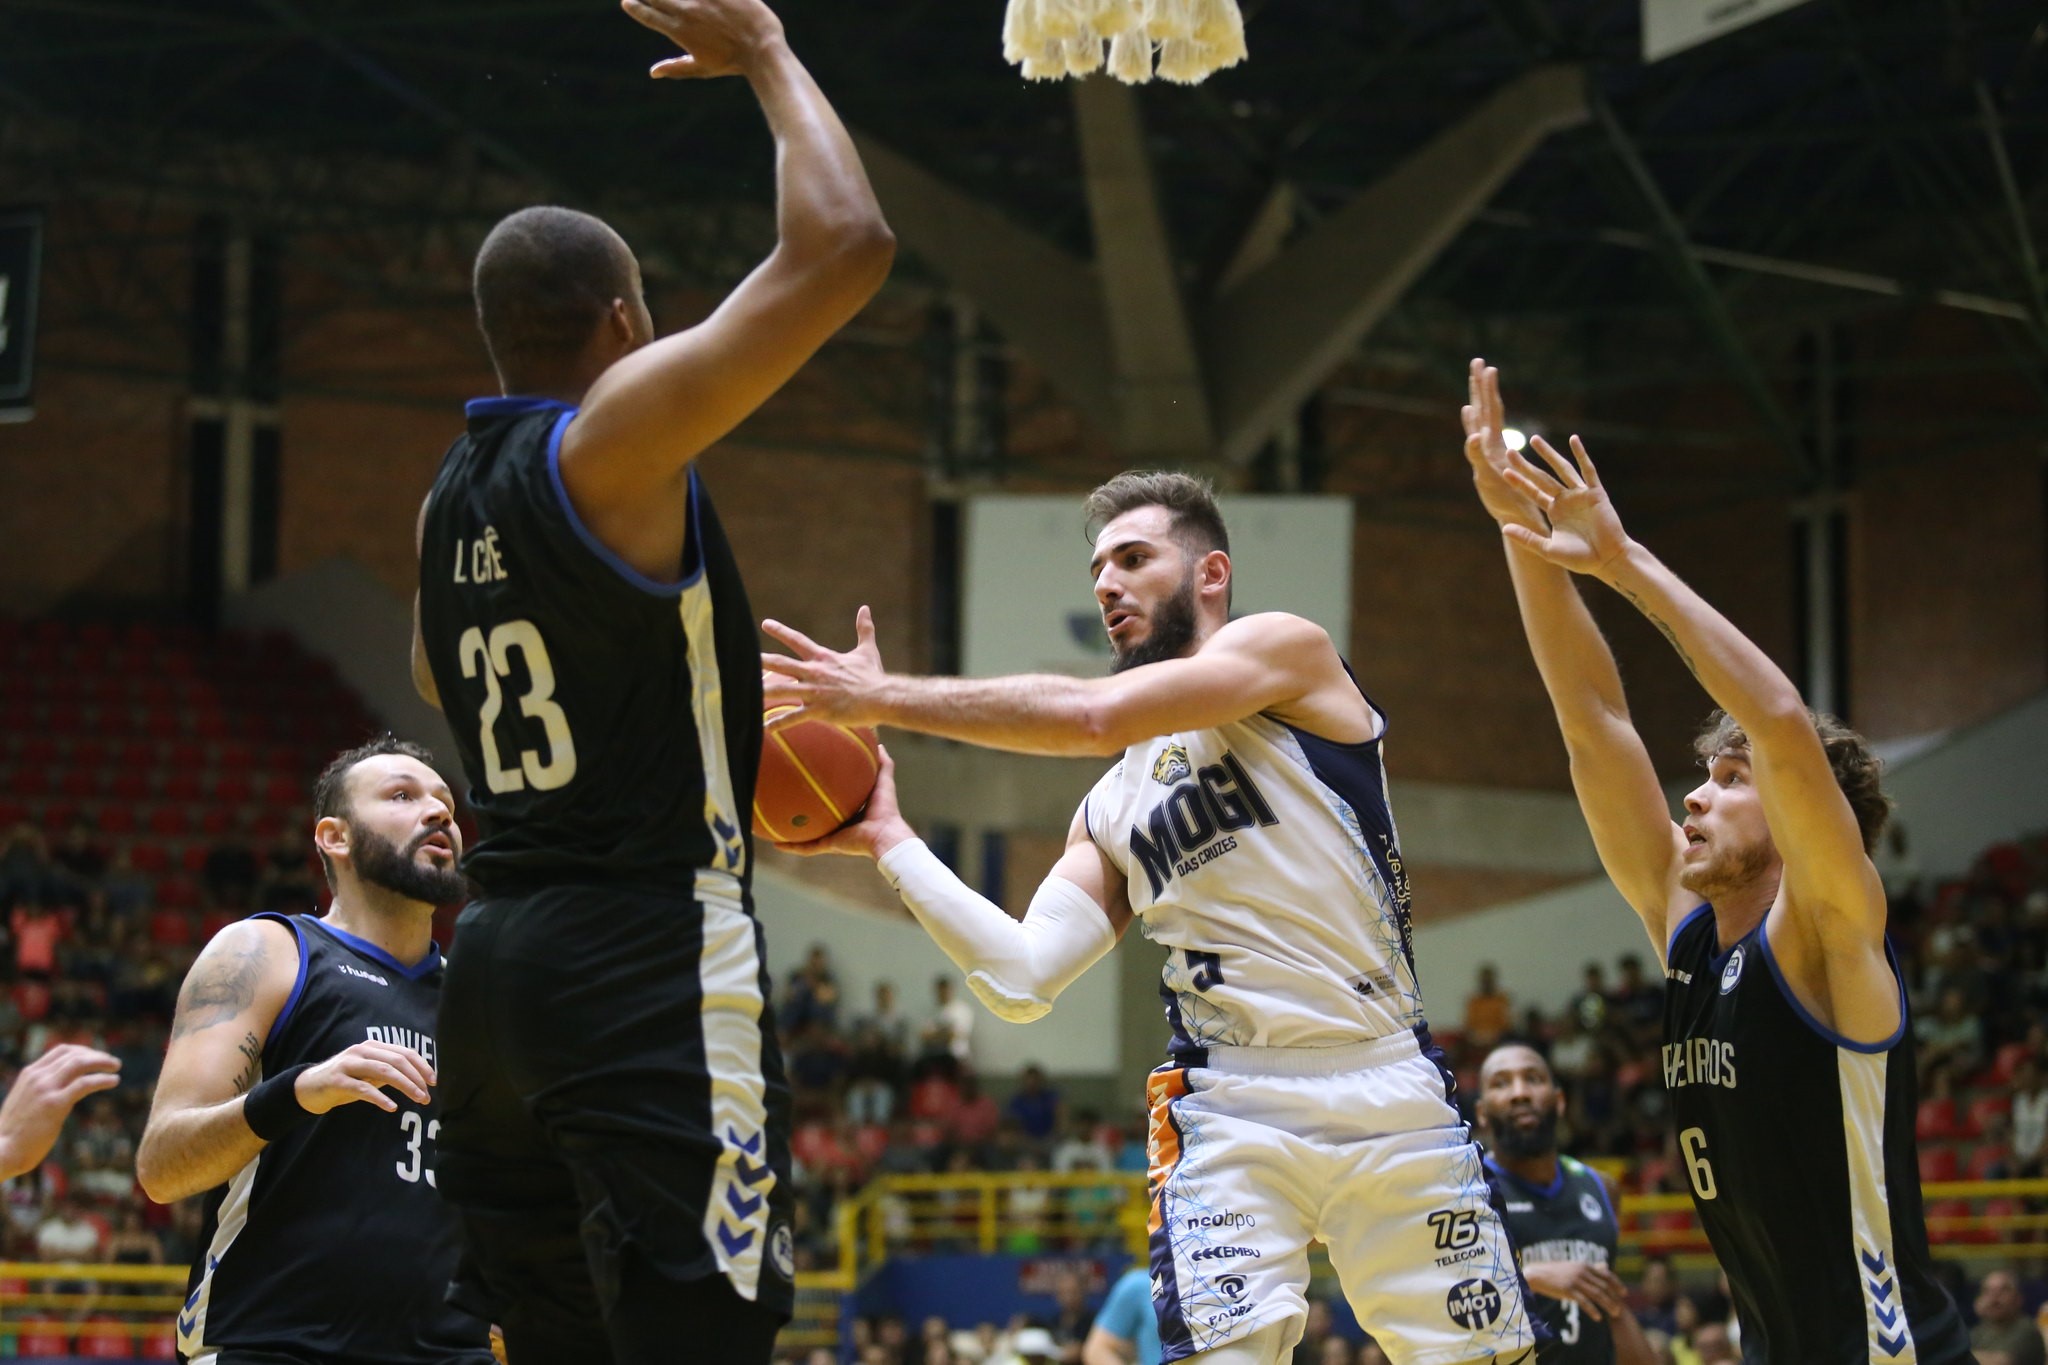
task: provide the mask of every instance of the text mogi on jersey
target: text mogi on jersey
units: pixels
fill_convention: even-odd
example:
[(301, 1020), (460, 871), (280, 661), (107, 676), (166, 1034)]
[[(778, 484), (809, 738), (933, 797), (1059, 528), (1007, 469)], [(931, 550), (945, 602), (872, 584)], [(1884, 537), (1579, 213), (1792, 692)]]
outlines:
[(1157, 898), (1171, 876), (1189, 874), (1205, 863), (1236, 848), (1235, 840), (1217, 841), (1217, 835), (1252, 827), (1278, 825), (1277, 817), (1238, 759), (1226, 750), (1218, 764), (1207, 765), (1175, 786), (1168, 796), (1153, 808), (1143, 830), (1133, 824), (1129, 845), (1146, 872), (1153, 897)]

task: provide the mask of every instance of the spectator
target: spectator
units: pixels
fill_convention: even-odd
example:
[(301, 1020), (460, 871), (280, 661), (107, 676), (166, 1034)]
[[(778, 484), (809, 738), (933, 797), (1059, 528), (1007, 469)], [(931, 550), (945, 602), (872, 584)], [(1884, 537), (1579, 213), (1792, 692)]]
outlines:
[(1099, 1119), (1093, 1112), (1078, 1110), (1064, 1126), (1064, 1132), (1052, 1153), (1051, 1170), (1064, 1174), (1079, 1171), (1108, 1172), (1111, 1168), (1110, 1155), (1095, 1140), (1094, 1131)]
[[(1004, 1250), (1013, 1255), (1033, 1255), (1045, 1250), (1048, 1217), (1051, 1209), (1051, 1190), (1044, 1183), (1027, 1181), (1011, 1185), (1004, 1193), (1004, 1221), (1009, 1230), (1004, 1241)], [(1017, 1169), (1019, 1173), (1027, 1176), (1044, 1171), (1044, 1164), (1034, 1152), (1022, 1153)], [(1080, 1360), (1077, 1348), (1073, 1359)]]
[(1671, 1336), (1678, 1332), (1674, 1311), (1677, 1296), (1676, 1287), (1668, 1258), (1661, 1256), (1646, 1257), (1638, 1293), (1638, 1305), (1635, 1310), (1638, 1321), (1645, 1330)]
[(1603, 971), (1599, 963), (1595, 962), (1585, 965), (1581, 992), (1574, 996), (1568, 1006), (1569, 1011), (1576, 1016), (1579, 1024), (1586, 1032), (1597, 1035), (1604, 1029), (1607, 1021), (1608, 1003)]
[(1737, 1365), (1739, 1359), (1728, 1324), (1724, 1322), (1705, 1322), (1694, 1331), (1692, 1342), (1698, 1365)]
[(123, 1208), (117, 1228), (108, 1241), (105, 1254), (110, 1261), (120, 1264), (162, 1265), (165, 1261), (161, 1239), (146, 1226), (140, 1208), (131, 1202)]
[(108, 852), (97, 842), (91, 822), (81, 816), (70, 821), (63, 836), (50, 852), (50, 860), (75, 886), (86, 887), (98, 884), (108, 867)]
[(866, 1020), (900, 1058), (908, 1054), (909, 1026), (897, 1005), (894, 984), (886, 980), (876, 981), (873, 988), (874, 1008)]
[(1316, 1365), (1355, 1365), (1357, 1353), (1351, 1342), (1341, 1336), (1334, 1335), (1324, 1338)]
[(1922, 1086), (1926, 1087), (1932, 1074), (1938, 1070), (1949, 1070), (1958, 1083), (1981, 1064), (1983, 1056), (1982, 1019), (1971, 1013), (1964, 990), (1954, 985), (1943, 988), (1937, 1013), (1932, 1017), (1923, 1017), (1915, 1023)]
[(1058, 1128), (1062, 1117), (1062, 1107), (1060, 1093), (1048, 1084), (1043, 1069), (1034, 1063), (1026, 1067), (1021, 1078), (1019, 1088), (1012, 1096), (1006, 1108), (1008, 1115), (1016, 1121), (1026, 1137), (1037, 1144), (1049, 1141)]
[(1974, 1304), (1978, 1322), (1971, 1332), (1971, 1346), (1980, 1353), (1996, 1352), (2005, 1356), (2010, 1365), (2044, 1365), (2044, 1344), (2040, 1329), (2032, 1319), (2025, 1315), (2017, 1277), (2010, 1270), (1996, 1269), (1985, 1276)]
[(55, 975), (57, 964), (57, 948), (65, 929), (64, 918), (37, 900), (18, 905), (11, 917), (11, 927), (14, 935), (16, 967), (19, 974), (30, 979), (48, 981)]
[(1389, 1358), (1377, 1341), (1368, 1335), (1359, 1348), (1356, 1359), (1356, 1365), (1391, 1365)]
[(1289, 1365), (1320, 1365), (1322, 1345), (1332, 1334), (1332, 1317), (1327, 1301), (1311, 1298), (1308, 1303), (1302, 1337), (1293, 1350)]
[[(1053, 1288), (1056, 1310), (1048, 1330), (1056, 1358), (1063, 1365), (1080, 1365), (1083, 1346), (1093, 1324), (1093, 1315), (1087, 1304), (1085, 1287), (1079, 1275), (1071, 1271), (1061, 1271), (1054, 1277)], [(1029, 1356), (1020, 1333), (1017, 1349), (1020, 1355)]]
[(1478, 1048), (1490, 1048), (1506, 1035), (1512, 1020), (1512, 1006), (1508, 995), (1499, 988), (1496, 967), (1491, 963), (1479, 966), (1475, 991), (1467, 999), (1464, 1020), (1464, 1032), (1467, 1043)]
[(952, 978), (942, 975), (934, 979), (934, 1011), (920, 1032), (921, 1058), (946, 1059), (954, 1069), (964, 1071), (972, 1069), (971, 1035), (974, 1021), (973, 1011), (966, 1001), (956, 998)]
[(963, 1077), (959, 1085), (957, 1103), (950, 1116), (952, 1141), (962, 1145), (978, 1149), (989, 1143), (995, 1136), (1001, 1124), (1001, 1115), (992, 1097), (985, 1094), (976, 1077), (970, 1074)]
[(2024, 1178), (2040, 1175), (2043, 1169), (2044, 1145), (2048, 1145), (2048, 1084), (2044, 1084), (2042, 1069), (2039, 1059), (2028, 1053), (2015, 1069), (2012, 1104), (2012, 1151), (2016, 1175)]
[(207, 853), (201, 869), (201, 884), (211, 905), (246, 912), (251, 909), (261, 867), (249, 837), (247, 823), (243, 820)]
[(847, 1061), (845, 1102), (849, 1113), (858, 1124), (886, 1124), (894, 1112), (896, 1095), (905, 1080), (899, 1053), (878, 1033), (872, 1019), (867, 1019), (857, 1025)]
[(100, 1228), (82, 1214), (71, 1196), (65, 1195), (57, 1198), (49, 1215), (37, 1230), (35, 1244), (39, 1258), (46, 1262), (89, 1262), (99, 1259), (102, 1237)]
[(1015, 1334), (1011, 1348), (1018, 1365), (1076, 1365), (1080, 1358), (1078, 1352), (1070, 1357), (1052, 1332), (1040, 1327), (1026, 1327)]
[(1636, 954), (1623, 955), (1619, 962), (1620, 976), (1612, 1001), (1612, 1011), (1636, 1045), (1654, 1050), (1660, 1039), (1662, 1024), (1664, 993), (1661, 983), (1652, 981), (1646, 977), (1641, 960)]
[(257, 906), (260, 910), (289, 914), (305, 912), (318, 903), (319, 889), (314, 879), (312, 863), (306, 853), (302, 829), (311, 826), (311, 819), (282, 824), (261, 858), (257, 889)]
[(106, 872), (100, 883), (100, 892), (108, 911), (118, 920), (129, 920), (142, 914), (152, 896), (154, 884), (134, 868), (132, 846), (124, 842), (115, 847)]
[(1083, 1346), (1081, 1365), (1160, 1365), (1163, 1354), (1151, 1297), (1149, 1269), (1142, 1265), (1126, 1271), (1114, 1284), (1097, 1315)]
[(1586, 1074), (1597, 1051), (1597, 1041), (1581, 1026), (1577, 1010), (1567, 1009), (1560, 1021), (1558, 1035), (1551, 1045), (1549, 1058), (1553, 1071), (1569, 1091), (1573, 1083)]
[(51, 868), (43, 835), (35, 825), (24, 822), (13, 826), (4, 848), (0, 850), (0, 900), (9, 904), (24, 899), (41, 901), (49, 890)]

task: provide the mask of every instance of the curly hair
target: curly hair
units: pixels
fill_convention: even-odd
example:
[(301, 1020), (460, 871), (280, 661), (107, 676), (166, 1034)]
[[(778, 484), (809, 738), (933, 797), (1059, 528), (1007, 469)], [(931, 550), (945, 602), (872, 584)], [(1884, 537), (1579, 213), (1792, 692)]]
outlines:
[[(1856, 818), (1866, 853), (1874, 851), (1896, 804), (1883, 789), (1883, 763), (1872, 750), (1867, 740), (1833, 715), (1808, 711), (1836, 779)], [(1716, 756), (1726, 752), (1747, 753), (1752, 745), (1740, 724), (1725, 711), (1717, 710), (1709, 716), (1694, 742), (1694, 751), (1704, 765)]]

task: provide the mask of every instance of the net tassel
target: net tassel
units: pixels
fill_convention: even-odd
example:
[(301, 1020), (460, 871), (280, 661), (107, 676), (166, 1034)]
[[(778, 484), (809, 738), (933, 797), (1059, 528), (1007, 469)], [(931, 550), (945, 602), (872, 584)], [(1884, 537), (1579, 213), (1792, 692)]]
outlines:
[(1033, 80), (1085, 75), (1104, 68), (1104, 47), (1108, 47), (1108, 73), (1127, 84), (1145, 83), (1155, 75), (1154, 52), (1158, 53), (1156, 76), (1189, 85), (1245, 59), (1247, 52), (1243, 21), (1237, 0), (1008, 0), (1003, 31), (1004, 59), (1020, 67), (1024, 76)]

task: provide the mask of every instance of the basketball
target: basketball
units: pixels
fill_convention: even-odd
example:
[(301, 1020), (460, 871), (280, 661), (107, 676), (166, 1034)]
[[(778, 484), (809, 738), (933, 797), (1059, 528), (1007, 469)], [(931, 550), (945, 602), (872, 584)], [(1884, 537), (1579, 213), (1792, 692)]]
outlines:
[[(878, 740), (871, 727), (849, 728), (823, 721), (808, 720), (765, 734), (753, 806), (753, 829), (758, 836), (784, 843), (803, 843), (829, 835), (857, 815), (873, 790), (879, 773)], [(791, 708), (774, 706), (763, 719), (771, 720)]]

